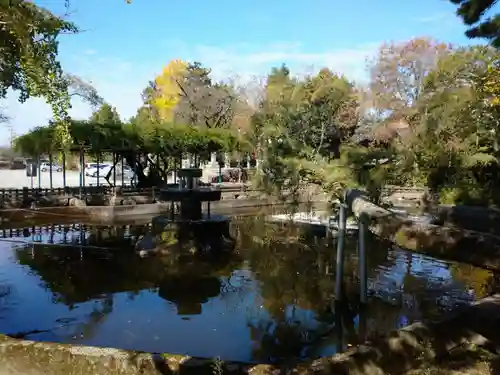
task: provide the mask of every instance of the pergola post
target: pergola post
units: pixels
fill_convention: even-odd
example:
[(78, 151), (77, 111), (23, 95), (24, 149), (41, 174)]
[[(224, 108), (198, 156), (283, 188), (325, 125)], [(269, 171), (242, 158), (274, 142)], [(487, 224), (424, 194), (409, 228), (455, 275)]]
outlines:
[[(123, 188), (124, 184), (124, 173), (123, 156), (121, 162), (120, 160), (121, 170), (121, 185)], [(130, 166), (132, 169), (134, 173), (135, 176), (135, 168), (134, 170), (132, 166)], [(133, 176), (132, 177), (133, 179)]]
[(53, 160), (52, 152), (50, 150), (49, 155), (49, 186), (51, 190), (53, 187), (53, 173), (52, 175), (53, 170), (52, 166)]
[(114, 150), (112, 154), (113, 162), (113, 185), (116, 189), (116, 165), (118, 161), (118, 157), (115, 151)]
[(63, 182), (63, 188), (67, 187), (66, 186), (66, 158), (65, 153), (66, 152), (62, 151), (62, 164)]
[(83, 147), (80, 147), (79, 153), (80, 159), (79, 158), (80, 166), (80, 188), (79, 186), (80, 199), (83, 199), (83, 187), (85, 184), (85, 176), (84, 165), (85, 167), (84, 158), (84, 152)]
[(40, 159), (40, 155), (38, 155), (37, 160), (37, 165), (38, 181), (38, 189), (41, 189), (41, 170)]
[(97, 176), (97, 186), (99, 186), (100, 176), (100, 151), (98, 151), (96, 158), (97, 168), (97, 172), (96, 170)]

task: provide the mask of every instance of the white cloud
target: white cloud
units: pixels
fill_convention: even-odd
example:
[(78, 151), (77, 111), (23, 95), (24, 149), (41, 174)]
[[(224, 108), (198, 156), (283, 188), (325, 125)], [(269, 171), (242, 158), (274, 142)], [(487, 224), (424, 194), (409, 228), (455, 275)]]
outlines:
[[(271, 67), (286, 63), (294, 74), (311, 73), (323, 67), (328, 67), (358, 82), (366, 80), (366, 58), (375, 53), (378, 43), (373, 43), (346, 49), (336, 49), (313, 52), (306, 51), (299, 43), (284, 41), (261, 46), (243, 43), (227, 47), (211, 46), (189, 46), (181, 42), (170, 42), (171, 56), (159, 56), (153, 61), (136, 63), (126, 59), (104, 55), (93, 49), (85, 49), (80, 54), (64, 59), (64, 66), (67, 71), (91, 82), (108, 103), (116, 107), (123, 119), (130, 118), (141, 104), (141, 92), (168, 61), (175, 56), (188, 61), (199, 61), (212, 70), (215, 79), (223, 79), (229, 77), (237, 77), (242, 80), (248, 80), (254, 77), (263, 77)], [(17, 98), (11, 92), (3, 103), (17, 133), (23, 133), (34, 126), (46, 124), (51, 116), (50, 108), (40, 99), (32, 99), (22, 104), (17, 102)], [(91, 108), (83, 102), (75, 100), (70, 114), (76, 118), (87, 118), (91, 113)], [(0, 139), (7, 139), (5, 129), (0, 129)]]
[(212, 69), (215, 76), (224, 77), (233, 74), (243, 77), (247, 77), (265, 75), (271, 67), (286, 63), (294, 74), (309, 73), (316, 71), (323, 67), (328, 67), (334, 71), (343, 74), (356, 81), (364, 81), (366, 77), (366, 58), (374, 54), (378, 44), (368, 44), (348, 49), (327, 50), (316, 52), (306, 52), (298, 43), (278, 43), (259, 48), (255, 46), (240, 46), (227, 48), (212, 46), (199, 46), (194, 48), (189, 57), (190, 60), (199, 60)]
[(420, 25), (420, 27), (425, 27), (428, 33), (432, 34), (441, 35), (444, 33), (461, 30), (460, 33), (463, 33), (464, 27), (463, 22), (460, 18), (456, 16), (454, 9), (449, 9), (451, 10), (445, 12), (432, 14), (425, 16), (416, 17), (410, 20)]
[(449, 15), (451, 13), (448, 12), (444, 13), (439, 13), (427, 16), (419, 17), (413, 19), (414, 22), (426, 24), (435, 23), (439, 23), (443, 21), (449, 20), (451, 18), (455, 18), (453, 14)]

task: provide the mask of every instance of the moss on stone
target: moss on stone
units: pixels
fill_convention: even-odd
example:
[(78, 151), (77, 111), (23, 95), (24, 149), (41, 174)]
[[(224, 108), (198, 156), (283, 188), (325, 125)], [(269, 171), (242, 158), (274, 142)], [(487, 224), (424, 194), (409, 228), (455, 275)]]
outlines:
[(83, 375), (87, 374), (118, 375), (125, 375), (141, 373), (145, 375), (152, 374), (160, 374), (151, 355), (130, 352), (114, 349), (85, 347), (51, 343), (39, 343), (31, 341), (13, 339), (0, 336), (0, 375), (22, 374), (31, 375), (70, 375), (74, 374)]
[(46, 343), (14, 339), (0, 334), (0, 375), (123, 375), (198, 374), (216, 375), (229, 374), (248, 374), (250, 370), (259, 375), (267, 372), (258, 370), (260, 365), (255, 366), (241, 363), (221, 362), (219, 370), (214, 373), (214, 361), (210, 359), (193, 358), (189, 356), (165, 353), (158, 355), (108, 348), (102, 348), (54, 343)]

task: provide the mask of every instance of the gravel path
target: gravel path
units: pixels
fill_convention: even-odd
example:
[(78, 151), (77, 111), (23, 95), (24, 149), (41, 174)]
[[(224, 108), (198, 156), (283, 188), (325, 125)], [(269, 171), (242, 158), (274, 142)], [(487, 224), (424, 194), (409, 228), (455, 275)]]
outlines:
[[(26, 176), (26, 170), (16, 170), (0, 169), (0, 188), (16, 188), (31, 187), (31, 178)], [(40, 172), (39, 176), (33, 178), (33, 187), (50, 188), (50, 181), (49, 172)], [(80, 172), (76, 171), (66, 171), (66, 186), (76, 187), (80, 185)], [(64, 187), (63, 180), (63, 173), (52, 171), (52, 187), (56, 188), (60, 187)], [(205, 168), (202, 180), (207, 182), (210, 181), (211, 177), (218, 175), (218, 169)], [(97, 178), (85, 176), (85, 186), (95, 186), (97, 183)], [(100, 185), (108, 185), (105, 179), (101, 177), (99, 180)], [(117, 176), (116, 181), (117, 185), (121, 185), (121, 177)], [(125, 179), (124, 184), (126, 185), (130, 185), (130, 180)]]
[[(16, 188), (31, 187), (31, 177), (26, 177), (26, 170), (0, 170), (0, 188)], [(50, 181), (49, 172), (41, 172), (38, 177), (33, 177), (33, 187), (50, 188)], [(80, 185), (80, 173), (76, 171), (66, 171), (66, 186), (76, 187)], [(53, 177), (52, 180), (52, 187), (56, 188), (60, 187), (64, 187), (63, 180), (63, 172), (52, 172)], [(85, 176), (85, 185), (87, 186), (91, 185), (95, 186), (97, 183), (97, 178)], [(108, 183), (102, 178), (100, 178), (100, 185), (108, 185)], [(117, 185), (121, 185), (121, 178), (117, 177)], [(130, 184), (130, 181), (125, 180), (125, 185)]]

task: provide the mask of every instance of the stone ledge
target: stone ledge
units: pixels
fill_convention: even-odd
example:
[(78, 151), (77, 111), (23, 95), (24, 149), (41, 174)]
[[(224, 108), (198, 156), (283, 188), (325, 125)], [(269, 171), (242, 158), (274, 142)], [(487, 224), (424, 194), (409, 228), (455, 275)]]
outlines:
[(137, 374), (150, 375), (190, 373), (218, 375), (227, 374), (268, 374), (270, 369), (275, 367), (264, 365), (254, 365), (230, 362), (224, 362), (211, 359), (200, 359), (182, 355), (166, 354), (159, 355), (109, 348), (103, 348), (83, 346), (75, 346), (67, 344), (47, 343), (14, 339), (0, 334), (0, 375), (133, 375)]

